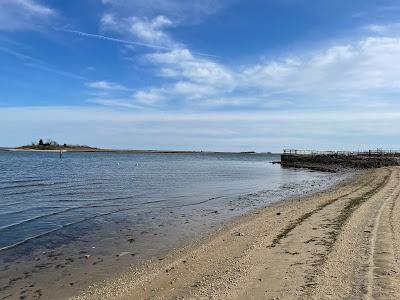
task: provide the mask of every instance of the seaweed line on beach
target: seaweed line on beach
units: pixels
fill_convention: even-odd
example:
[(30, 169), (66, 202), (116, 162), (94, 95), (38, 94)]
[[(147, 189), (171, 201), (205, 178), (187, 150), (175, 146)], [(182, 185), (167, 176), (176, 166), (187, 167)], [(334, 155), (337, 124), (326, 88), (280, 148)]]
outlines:
[[(306, 275), (306, 283), (302, 286), (302, 290), (308, 295), (313, 292), (311, 288), (316, 286), (315, 279), (321, 271), (320, 267), (324, 264), (328, 256), (331, 252), (339, 234), (340, 234), (342, 228), (347, 222), (356, 209), (369, 199), (381, 191), (386, 185), (391, 177), (392, 171), (390, 171), (388, 175), (386, 175), (380, 184), (374, 188), (359, 196), (355, 198), (350, 198), (349, 202), (345, 206), (341, 211), (337, 218), (332, 221), (328, 227), (332, 227), (332, 230), (328, 232), (328, 238), (323, 240), (323, 243), (327, 250), (323, 253), (315, 254), (315, 256), (318, 256), (318, 259), (311, 264), (314, 269), (310, 274)], [(400, 195), (399, 191), (397, 196)]]

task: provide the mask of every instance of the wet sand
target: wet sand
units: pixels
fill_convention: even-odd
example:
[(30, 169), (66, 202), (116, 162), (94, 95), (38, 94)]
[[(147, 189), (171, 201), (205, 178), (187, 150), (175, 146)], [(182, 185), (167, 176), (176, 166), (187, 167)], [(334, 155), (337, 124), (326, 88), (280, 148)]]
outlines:
[(236, 299), (400, 299), (400, 268), (397, 262), (400, 256), (400, 167), (389, 167), (367, 171), (346, 183), (313, 195), (273, 204), (243, 217), (211, 236), (184, 248), (172, 252), (164, 258), (152, 260), (114, 278), (91, 286), (75, 299), (191, 299), (195, 298)]

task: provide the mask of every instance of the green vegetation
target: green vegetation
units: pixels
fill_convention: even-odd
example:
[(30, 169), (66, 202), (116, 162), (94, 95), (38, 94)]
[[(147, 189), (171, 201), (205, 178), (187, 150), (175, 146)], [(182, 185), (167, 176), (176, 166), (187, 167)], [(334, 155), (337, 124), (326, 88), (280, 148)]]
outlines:
[(43, 139), (39, 139), (38, 143), (33, 142), (29, 145), (22, 146), (17, 148), (17, 149), (28, 150), (58, 150), (79, 151), (95, 151), (100, 149), (92, 147), (85, 145), (69, 145), (65, 143), (63, 144), (62, 145), (55, 141), (50, 139), (47, 139), (44, 143)]

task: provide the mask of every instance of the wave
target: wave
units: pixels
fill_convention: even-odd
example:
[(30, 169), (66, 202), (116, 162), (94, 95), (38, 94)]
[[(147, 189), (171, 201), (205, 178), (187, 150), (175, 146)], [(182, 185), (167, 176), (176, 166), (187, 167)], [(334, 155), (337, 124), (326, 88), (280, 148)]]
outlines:
[[(86, 202), (90, 201), (95, 202), (102, 202), (111, 201), (124, 200), (133, 199), (144, 195), (146, 194), (145, 192), (143, 193), (133, 195), (117, 197), (109, 198), (96, 198), (76, 199), (58, 199), (50, 200), (46, 200), (44, 201), (48, 203), (57, 202), (76, 202), (74, 201), (82, 202)], [(60, 194), (60, 196), (66, 195), (64, 194)]]
[(101, 214), (87, 218), (83, 219), (79, 221), (73, 222), (60, 226), (57, 228), (29, 237), (10, 245), (4, 246), (0, 248), (0, 251), (8, 250), (14, 248), (30, 241), (34, 239), (40, 238), (57, 231), (64, 229), (68, 227), (95, 219), (104, 216), (110, 215), (116, 213), (131, 210), (134, 208), (125, 208), (127, 209), (123, 209), (110, 212)]
[(22, 180), (10, 180), (0, 181), (0, 184), (5, 184), (16, 183), (20, 183), (37, 182), (44, 181), (47, 179), (26, 179)]
[[(157, 200), (153, 201), (150, 201), (142, 203), (138, 203), (135, 207), (130, 207), (112, 211), (97, 215), (77, 221), (66, 224), (54, 229), (29, 237), (21, 241), (19, 241), (13, 244), (1, 247), (0, 251), (11, 249), (28, 242), (34, 239), (40, 238), (47, 235), (52, 233), (74, 225), (98, 218), (114, 214), (131, 210), (137, 209), (137, 206), (145, 204), (151, 204), (163, 202), (167, 200)], [(223, 197), (214, 197), (206, 200), (195, 203), (184, 205), (175, 206), (167, 207), (165, 208), (170, 208), (201, 204), (206, 202), (218, 199)], [(37, 219), (45, 216), (40, 216), (36, 218), (32, 218), (31, 222), (33, 219)], [(12, 224), (13, 226), (17, 226), (19, 224)], [(58, 213), (54, 213), (53, 215)], [(85, 207), (88, 208), (89, 206)], [(62, 212), (57, 212), (60, 213)]]
[[(11, 211), (2, 212), (1, 211), (0, 216), (5, 216), (18, 214), (23, 213), (30, 211), (40, 210), (57, 209), (64, 208), (60, 206), (44, 206), (46, 207), (40, 206), (42, 207), (33, 207), (22, 209), (23, 210)], [(10, 206), (12, 205), (16, 205), (16, 203), (12, 203), (14, 204), (10, 204)]]
[(23, 188), (32, 187), (38, 187), (51, 186), (63, 184), (67, 183), (65, 182), (37, 182), (39, 183), (26, 184), (20, 185), (16, 185), (10, 186), (0, 187), (0, 190), (6, 190)]
[(18, 226), (45, 218), (53, 216), (58, 215), (71, 211), (80, 209), (95, 208), (99, 208), (115, 207), (120, 205), (117, 205), (91, 205), (87, 205), (85, 206), (81, 206), (68, 208), (61, 211), (54, 212), (47, 214), (41, 215), (31, 218), (23, 220), (22, 221), (6, 225), (0, 227), (0, 231), (2, 231)]

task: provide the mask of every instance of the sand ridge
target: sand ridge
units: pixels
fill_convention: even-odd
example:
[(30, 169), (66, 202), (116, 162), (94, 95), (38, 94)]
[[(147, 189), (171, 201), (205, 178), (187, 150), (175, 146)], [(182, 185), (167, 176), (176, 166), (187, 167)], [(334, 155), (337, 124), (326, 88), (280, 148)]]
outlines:
[(367, 171), (347, 183), (310, 196), (277, 203), (243, 217), (200, 243), (173, 252), (163, 260), (154, 260), (112, 279), (94, 285), (74, 299), (364, 299), (400, 299), (400, 280), (398, 262), (400, 255), (400, 214), (399, 210), (400, 188), (400, 167), (389, 167)]

